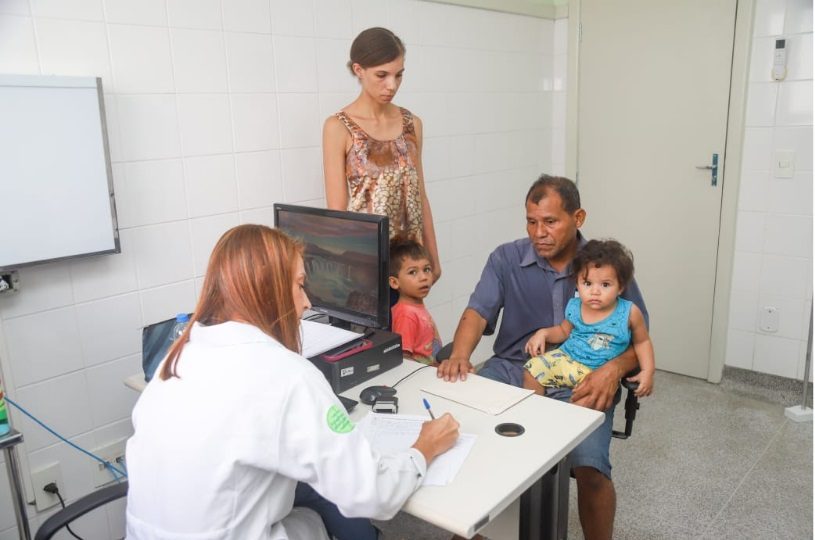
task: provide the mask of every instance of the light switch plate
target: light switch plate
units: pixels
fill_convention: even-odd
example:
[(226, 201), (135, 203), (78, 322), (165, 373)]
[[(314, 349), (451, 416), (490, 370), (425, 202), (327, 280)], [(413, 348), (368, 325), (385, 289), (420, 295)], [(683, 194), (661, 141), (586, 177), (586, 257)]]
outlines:
[(795, 170), (795, 152), (790, 150), (777, 150), (774, 154), (774, 168), (773, 173), (775, 178), (792, 178)]
[(762, 332), (769, 333), (773, 333), (778, 331), (779, 321), (779, 316), (778, 309), (773, 306), (765, 306), (761, 308), (759, 316), (759, 327)]

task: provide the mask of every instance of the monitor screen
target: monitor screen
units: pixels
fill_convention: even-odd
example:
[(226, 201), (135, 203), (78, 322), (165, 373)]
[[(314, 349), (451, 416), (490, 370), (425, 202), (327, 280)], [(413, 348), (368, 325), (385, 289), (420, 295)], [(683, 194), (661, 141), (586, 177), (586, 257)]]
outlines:
[(303, 242), (305, 247), (306, 290), (314, 310), (339, 320), (369, 327), (388, 328), (390, 307), (388, 277), (388, 220), (385, 216), (330, 210), (292, 205), (274, 204), (276, 227)]

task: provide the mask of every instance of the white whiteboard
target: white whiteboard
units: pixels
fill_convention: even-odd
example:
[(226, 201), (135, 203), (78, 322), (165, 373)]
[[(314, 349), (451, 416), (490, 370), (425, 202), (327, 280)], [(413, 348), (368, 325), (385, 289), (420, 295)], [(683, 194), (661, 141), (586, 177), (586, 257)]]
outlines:
[(0, 75), (0, 232), (0, 268), (7, 269), (48, 261), (85, 255), (119, 252), (119, 245), (100, 78), (87, 77)]

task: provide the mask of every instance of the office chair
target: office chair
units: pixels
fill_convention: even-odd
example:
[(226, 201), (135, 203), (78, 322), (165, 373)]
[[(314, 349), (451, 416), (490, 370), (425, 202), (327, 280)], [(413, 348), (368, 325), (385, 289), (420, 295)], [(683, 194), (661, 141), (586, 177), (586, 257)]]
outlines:
[(86, 495), (71, 503), (51, 516), (40, 526), (35, 535), (34, 540), (49, 540), (64, 527), (80, 517), (110, 502), (126, 496), (128, 487), (127, 480), (101, 488)]
[[(621, 386), (627, 390), (624, 406), (625, 414), (625, 426), (623, 431), (615, 430), (612, 431), (612, 436), (619, 439), (625, 440), (631, 436), (633, 429), (633, 424), (640, 405), (637, 397), (634, 393), (638, 387), (638, 383), (626, 381), (627, 378), (637, 374), (640, 370), (636, 368), (625, 375), (621, 381)], [(440, 362), (449, 358), (452, 352), (453, 342), (444, 345), (436, 356), (437, 361)]]
[(623, 431), (612, 430), (612, 436), (616, 438), (624, 440), (631, 436), (633, 428), (633, 424), (640, 406), (638, 399), (635, 393), (639, 386), (639, 383), (626, 380), (626, 379), (639, 373), (640, 369), (636, 368), (626, 374), (621, 381), (621, 386), (627, 389), (626, 398), (624, 403), (625, 417), (625, 426)]

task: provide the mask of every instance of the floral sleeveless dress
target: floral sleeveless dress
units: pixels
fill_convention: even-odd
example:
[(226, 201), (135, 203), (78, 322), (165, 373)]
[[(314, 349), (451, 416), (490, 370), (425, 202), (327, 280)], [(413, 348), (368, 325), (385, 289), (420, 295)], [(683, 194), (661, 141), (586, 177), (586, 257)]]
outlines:
[(401, 108), (403, 132), (395, 139), (387, 141), (379, 141), (371, 137), (343, 112), (335, 113), (352, 135), (352, 145), (346, 156), (346, 174), (349, 190), (348, 211), (385, 215), (389, 217), (390, 237), (403, 233), (422, 241), (423, 227), (422, 204), (417, 165), (418, 161), (417, 139), (412, 114), (407, 109)]

